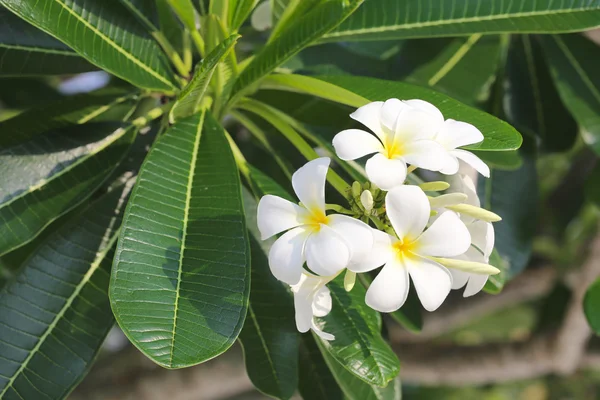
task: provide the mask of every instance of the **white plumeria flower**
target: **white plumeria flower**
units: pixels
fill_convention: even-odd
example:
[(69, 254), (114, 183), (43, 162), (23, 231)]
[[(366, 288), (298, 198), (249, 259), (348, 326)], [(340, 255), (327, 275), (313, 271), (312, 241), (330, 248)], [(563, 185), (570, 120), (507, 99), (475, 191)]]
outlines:
[[(478, 262), (487, 264), (494, 247), (495, 239), (494, 229), (492, 223), (483, 221), (477, 220), (467, 215), (461, 214), (460, 217), (466, 225), (471, 235), (471, 246), (466, 253), (456, 258), (464, 260)], [(453, 276), (453, 284), (452, 289), (459, 289), (466, 286), (463, 296), (466, 297), (473, 296), (482, 290), (488, 279), (489, 275), (476, 274), (458, 270), (450, 269)], [(451, 191), (463, 193), (468, 196), (464, 203), (480, 208), (480, 200), (477, 194), (474, 182), (468, 175), (457, 175), (451, 178)]]
[(272, 28), (272, 17), (270, 0), (266, 0), (261, 3), (256, 7), (251, 16), (251, 25), (255, 30), (260, 31), (265, 31)]
[(296, 324), (298, 331), (302, 333), (306, 332), (311, 329), (324, 340), (335, 340), (333, 335), (322, 331), (315, 323), (314, 317), (324, 317), (332, 310), (332, 301), (330, 291), (325, 285), (336, 276), (326, 277), (317, 276), (304, 272), (301, 276), (300, 280), (296, 285), (292, 285), (291, 289), (294, 295), (295, 316)]
[(293, 286), (300, 281), (305, 260), (310, 271), (322, 276), (332, 276), (344, 269), (353, 258), (360, 258), (372, 248), (373, 237), (371, 228), (361, 221), (344, 215), (325, 215), (325, 185), (327, 172), (330, 162), (330, 158), (319, 158), (309, 162), (295, 172), (292, 177), (292, 185), (297, 196), (300, 200), (301, 206), (279, 197), (270, 195), (262, 197), (258, 206), (258, 226), (263, 240), (287, 230), (272, 246), (269, 253), (269, 264), (274, 277)]
[(425, 231), (431, 211), (427, 196), (419, 187), (406, 185), (395, 188), (388, 193), (386, 199), (386, 211), (398, 238), (379, 231), (375, 234), (375, 241), (369, 262), (364, 264), (358, 263), (354, 267), (355, 272), (365, 272), (373, 268), (374, 264), (385, 264), (367, 291), (366, 302), (373, 309), (383, 312), (391, 312), (400, 308), (406, 300), (409, 289), (409, 275), (412, 280), (423, 307), (429, 311), (434, 311), (440, 306), (450, 292), (452, 285), (452, 275), (446, 268), (431, 257), (456, 257), (466, 252), (471, 242), (469, 231), (455, 213), (444, 213)]
[(479, 157), (468, 151), (458, 148), (460, 147), (481, 142), (484, 138), (483, 134), (474, 126), (468, 123), (448, 119), (444, 122), (440, 112), (442, 124), (434, 139), (447, 150), (445, 167), (440, 170), (441, 173), (448, 175), (453, 175), (459, 172), (460, 160), (466, 163), (486, 177), (490, 177), (490, 169)]
[(443, 117), (437, 108), (430, 103), (420, 100), (401, 101), (397, 99), (391, 99), (384, 102), (373, 102), (359, 108), (349, 116), (370, 129), (376, 136), (359, 129), (344, 130), (336, 135), (333, 140), (333, 145), (339, 158), (343, 160), (354, 160), (375, 153), (366, 163), (366, 172), (369, 180), (384, 190), (389, 190), (404, 183), (407, 173), (407, 164), (426, 169), (436, 171), (448, 167), (443, 163), (448, 161), (447, 151), (433, 139), (443, 122)]

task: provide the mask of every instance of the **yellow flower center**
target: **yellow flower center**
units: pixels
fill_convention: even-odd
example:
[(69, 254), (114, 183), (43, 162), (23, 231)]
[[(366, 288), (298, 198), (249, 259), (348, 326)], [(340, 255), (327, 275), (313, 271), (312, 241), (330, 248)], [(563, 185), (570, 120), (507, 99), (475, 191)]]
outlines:
[(393, 139), (395, 138), (391, 137), (388, 137), (385, 144), (384, 145), (384, 155), (389, 159), (393, 159), (396, 157), (401, 156), (404, 152), (404, 150), (402, 145), (403, 144)]
[(401, 258), (404, 257), (408, 256), (414, 251), (417, 246), (417, 242), (404, 239), (406, 240), (398, 241), (392, 245), (395, 251), (397, 256)]
[(329, 223), (329, 218), (323, 211), (319, 210), (311, 210), (310, 214), (306, 217), (305, 224), (310, 226), (314, 231), (319, 231), (322, 223), (326, 225)]

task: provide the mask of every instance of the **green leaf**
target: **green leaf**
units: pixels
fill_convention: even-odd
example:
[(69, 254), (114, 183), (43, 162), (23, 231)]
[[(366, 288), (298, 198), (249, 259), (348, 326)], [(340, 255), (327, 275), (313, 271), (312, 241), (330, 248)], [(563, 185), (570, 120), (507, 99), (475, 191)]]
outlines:
[(600, 207), (600, 163), (597, 162), (593, 170), (592, 170), (587, 178), (584, 189), (586, 199), (594, 204), (598, 207)]
[(317, 6), (299, 18), (259, 52), (246, 68), (242, 72), (234, 85), (232, 95), (237, 95), (262, 78), (269, 74), (291, 57), (306, 47), (336, 26), (355, 10), (362, 2), (362, 0), (351, 0), (348, 5), (344, 0), (331, 0)]
[(96, 68), (62, 43), (25, 22), (4, 8), (0, 6), (0, 61), (0, 76), (23, 76), (72, 74), (90, 71)]
[[(440, 109), (445, 118), (450, 118), (471, 123), (483, 133), (485, 139), (481, 143), (464, 147), (468, 149), (486, 151), (497, 151), (514, 150), (520, 147), (522, 140), (521, 135), (511, 126), (505, 122), (491, 115), (463, 104), (443, 94), (421, 87), (400, 82), (387, 81), (370, 78), (347, 76), (331, 76), (327, 77), (318, 77), (318, 79), (348, 90), (371, 101), (384, 101), (390, 98), (398, 97), (405, 99), (420, 99), (430, 102)], [(358, 107), (365, 104), (353, 104)], [(328, 98), (316, 93), (311, 93), (323, 97)]]
[(0, 150), (0, 164), (4, 167), (0, 178), (0, 256), (32, 240), (51, 222), (93, 194), (94, 190), (99, 187), (125, 156), (135, 136), (136, 129), (132, 127), (124, 128), (121, 123), (89, 123), (85, 127), (73, 126), (51, 131), (16, 145)]
[(586, 293), (584, 300), (584, 311), (590, 326), (597, 335), (600, 335), (600, 277), (589, 287)]
[(175, 104), (171, 110), (170, 115), (170, 119), (172, 123), (179, 119), (192, 115), (198, 108), (207, 90), (212, 77), (217, 67), (234, 47), (240, 36), (236, 34), (229, 37), (209, 53), (202, 61), (197, 68), (192, 79), (180, 93)]
[(223, 130), (212, 115), (199, 113), (177, 123), (161, 136), (149, 153), (139, 174), (138, 180), (126, 210), (111, 277), (110, 296), (114, 314), (120, 326), (134, 345), (155, 362), (167, 368), (179, 368), (201, 363), (226, 351), (235, 341), (242, 327), (247, 310), (249, 294), (249, 248), (238, 171)]
[(137, 94), (127, 94), (122, 91), (110, 89), (67, 97), (49, 105), (45, 105), (28, 110), (6, 121), (0, 122), (0, 149), (22, 143), (50, 130), (57, 129), (73, 125), (104, 120), (111, 110), (122, 105), (133, 107)]
[(600, 0), (575, 0), (568, 2), (541, 2), (533, 0), (525, 0), (514, 2), (508, 2), (501, 0), (466, 0), (450, 4), (445, 0), (433, 0), (426, 2), (419, 0), (368, 0), (356, 12), (336, 29), (325, 36), (326, 41), (385, 40), (408, 38), (471, 35), (478, 33), (500, 33), (504, 32), (539, 33), (564, 32), (582, 30), (600, 25)]
[(131, 185), (122, 185), (97, 200), (72, 218), (33, 252), (13, 281), (0, 292), (0, 335), (2, 342), (0, 349), (0, 397), (4, 399), (64, 399), (88, 371), (106, 335), (114, 322), (107, 294), (111, 263), (124, 204)]
[(326, 1), (328, 0), (267, 0), (271, 1), (272, 13), (272, 21), (273, 27), (269, 38), (269, 42), (278, 36), (281, 32), (285, 30), (298, 18), (303, 14)]
[[(299, 385), (298, 389), (303, 399), (318, 400), (343, 400), (344, 396), (334, 377), (328, 367), (312, 335), (306, 334), (302, 336), (302, 344), (300, 348)], [(353, 377), (348, 373), (349, 377), (359, 380)], [(335, 360), (332, 361), (337, 364)]]
[(387, 384), (385, 388), (380, 387), (367, 383), (353, 375), (340, 364), (336, 360), (326, 349), (323, 342), (317, 339), (316, 341), (323, 357), (335, 379), (342, 390), (346, 398), (350, 400), (401, 400), (401, 388), (400, 379), (397, 377)]
[(28, 22), (62, 41), (92, 63), (121, 78), (143, 88), (162, 91), (172, 91), (176, 89), (174, 78), (167, 59), (160, 48), (143, 26), (120, 2), (114, 1), (76, 0), (68, 2), (64, 0), (47, 0), (42, 2), (37, 0), (0, 0), (1, 4)]
[(521, 166), (523, 161), (517, 150), (512, 151), (495, 152), (483, 151), (471, 151), (476, 155), (482, 159), (487, 165), (493, 168), (508, 170), (513, 170), (517, 169)]
[[(191, 1), (192, 0), (166, 0), (170, 5), (186, 27), (191, 31), (196, 31), (196, 11)], [(221, 1), (227, 1), (223, 0)]]
[(267, 395), (280, 399), (289, 399), (296, 391), (298, 380), (298, 356), (299, 334), (296, 329), (294, 317), (294, 307), (292, 298), (282, 284), (271, 274), (266, 255), (254, 236), (250, 236), (251, 257), (251, 282), (250, 301), (245, 323), (240, 335), (245, 357), (246, 370), (250, 379), (256, 388)]
[(507, 272), (496, 278), (502, 283), (520, 273), (526, 266), (531, 255), (532, 240), (536, 232), (539, 204), (538, 181), (534, 155), (523, 154), (523, 165), (515, 171), (503, 171), (492, 169), (490, 179), (479, 179), (478, 186), (479, 197), (482, 201), (482, 207), (492, 211), (502, 217), (502, 221), (494, 223), (495, 235), (495, 247), (500, 256), (501, 260), (491, 259), (491, 264)]
[(552, 75), (564, 104), (569, 110), (584, 131), (583, 138), (597, 154), (600, 154), (600, 79), (598, 72), (600, 67), (599, 50), (596, 44), (582, 36), (573, 34), (574, 35), (558, 35), (543, 37), (542, 43)]
[(157, 30), (159, 26), (158, 10), (157, 8), (156, 1), (140, 0), (120, 0), (130, 11), (133, 14), (144, 24), (149, 31)]
[(379, 313), (368, 307), (365, 303), (366, 289), (361, 285), (356, 285), (351, 292), (346, 292), (343, 285), (343, 277), (339, 277), (328, 285), (331, 292), (332, 302), (332, 311), (325, 317), (321, 318), (318, 324), (322, 330), (336, 336), (334, 341), (321, 341), (320, 345), (338, 362), (351, 373), (371, 385), (384, 387), (398, 375), (400, 365), (397, 357), (381, 336), (380, 330), (381, 320)]
[(506, 82), (504, 86), (506, 90), (505, 112), (508, 120), (522, 131), (534, 133), (540, 140), (543, 149), (549, 151), (565, 151), (572, 147), (577, 136), (578, 128), (576, 123), (563, 104), (554, 85), (540, 45), (535, 38), (527, 35), (513, 36), (508, 54)]
[(232, 31), (237, 31), (249, 16), (253, 10), (256, 5), (258, 4), (259, 0), (229, 0), (229, 26)]

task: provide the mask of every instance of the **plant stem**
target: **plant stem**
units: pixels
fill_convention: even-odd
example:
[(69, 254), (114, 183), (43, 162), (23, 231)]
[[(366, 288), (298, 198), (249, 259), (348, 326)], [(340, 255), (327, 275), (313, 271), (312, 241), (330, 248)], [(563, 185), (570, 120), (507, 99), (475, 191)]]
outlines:
[(130, 123), (139, 128), (146, 126), (150, 122), (159, 118), (165, 114), (171, 109), (175, 102), (170, 102), (161, 106), (152, 109), (145, 115), (137, 118)]
[(202, 57), (204, 57), (205, 49), (205, 44), (203, 39), (197, 30), (193, 30), (189, 32), (194, 43), (199, 53)]
[(185, 77), (189, 76), (190, 72), (190, 68), (185, 66), (186, 65), (177, 52), (166, 38), (161, 32), (156, 31), (151, 33), (152, 35), (162, 48), (166, 54), (181, 76)]

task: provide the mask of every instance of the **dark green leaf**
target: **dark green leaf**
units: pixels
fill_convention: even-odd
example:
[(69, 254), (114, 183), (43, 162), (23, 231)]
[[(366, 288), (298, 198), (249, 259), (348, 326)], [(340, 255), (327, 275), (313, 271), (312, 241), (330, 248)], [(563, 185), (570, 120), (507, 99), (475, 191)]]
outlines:
[(536, 232), (538, 213), (538, 186), (535, 156), (523, 154), (523, 165), (515, 171), (501, 171), (492, 169), (490, 179), (479, 179), (478, 186), (479, 197), (482, 201), (482, 207), (492, 211), (502, 217), (502, 221), (494, 223), (495, 233), (495, 247), (506, 266), (506, 275), (498, 278), (504, 280), (510, 279), (522, 271), (528, 263), (531, 253), (532, 240)]
[(573, 34), (571, 35), (557, 35), (542, 37), (542, 43), (550, 69), (560, 95), (564, 103), (584, 131), (584, 140), (600, 155), (600, 77), (598, 73), (600, 69), (600, 50), (596, 44), (580, 35)]
[(552, 151), (564, 151), (572, 147), (577, 136), (578, 128), (576, 123), (562, 103), (552, 81), (549, 70), (545, 62), (540, 45), (533, 37), (526, 35), (512, 37), (507, 61), (505, 89), (506, 87), (505, 112), (508, 120), (521, 130), (534, 133), (540, 139), (543, 150)]
[(197, 109), (205, 94), (214, 73), (219, 64), (227, 55), (232, 50), (240, 36), (235, 33), (221, 43), (208, 54), (202, 61), (197, 68), (192, 79), (180, 93), (175, 104), (171, 110), (170, 116), (171, 122), (192, 115)]
[(258, 169), (250, 165), (249, 166), (250, 176), (251, 180), (250, 184), (254, 193), (259, 197), (269, 194), (275, 195), (283, 198), (287, 200), (293, 202), (297, 201), (284, 189), (281, 186), (268, 176)]
[(600, 279), (597, 279), (588, 289), (585, 296), (584, 301), (584, 310), (588, 321), (591, 327), (597, 335), (600, 335)]
[(600, 207), (600, 163), (596, 163), (596, 165), (588, 177), (585, 184), (585, 196), (587, 200)]
[[(328, 367), (312, 335), (307, 334), (302, 336), (302, 344), (300, 348), (299, 387), (299, 391), (303, 399), (318, 400), (343, 400), (344, 396), (334, 377)], [(347, 373), (350, 377), (353, 375)], [(351, 377), (357, 380), (357, 378)]]
[(87, 372), (114, 320), (111, 311), (107, 293), (111, 263), (122, 213), (130, 185), (122, 185), (84, 209), (45, 241), (31, 256), (14, 280), (0, 292), (0, 335), (2, 342), (0, 349), (0, 397), (4, 399), (64, 399)]
[[(196, 31), (196, 11), (191, 1), (192, 0), (166, 0), (171, 6), (180, 19), (184, 24), (190, 31)], [(228, 0), (222, 0), (223, 3)]]
[(508, 170), (514, 170), (518, 168), (522, 165), (522, 159), (517, 150), (512, 151), (495, 152), (483, 151), (471, 151), (476, 155), (482, 159), (487, 165), (493, 168)]
[(130, 11), (134, 15), (144, 24), (149, 31), (155, 31), (159, 26), (158, 12), (157, 8), (156, 1), (140, 0), (120, 0)]
[(350, 400), (401, 400), (401, 388), (400, 379), (397, 377), (387, 384), (385, 388), (380, 387), (367, 383), (360, 379), (358, 379), (333, 358), (330, 353), (326, 350), (323, 342), (317, 339), (317, 343), (320, 349), (323, 357), (335, 379), (342, 390), (346, 398)]
[(397, 357), (381, 336), (380, 330), (381, 322), (380, 315), (365, 304), (366, 291), (363, 286), (357, 284), (351, 292), (345, 292), (342, 276), (328, 284), (332, 298), (332, 311), (325, 317), (320, 319), (320, 328), (324, 331), (335, 335), (335, 341), (321, 341), (320, 345), (338, 362), (346, 369), (370, 385), (384, 387), (398, 375), (400, 365)]
[(152, 38), (143, 25), (117, 0), (107, 0), (100, 2), (93, 0), (75, 0), (68, 2), (61, 0), (0, 0), (0, 3), (26, 21), (57, 38), (72, 48), (87, 60), (111, 73), (140, 87), (154, 90), (171, 91), (177, 89), (166, 57), (158, 45)]
[(582, 30), (600, 25), (600, 0), (575, 0), (568, 2), (542, 2), (531, 0), (508, 2), (501, 0), (465, 0), (449, 4), (446, 0), (433, 0), (426, 2), (419, 0), (368, 0), (354, 14), (332, 32), (326, 35), (325, 41), (376, 40), (442, 36), (456, 36), (480, 33), (499, 33), (504, 32), (539, 33), (562, 32)]
[(481, 131), (485, 138), (481, 143), (465, 147), (464, 148), (485, 151), (496, 151), (513, 150), (519, 148), (522, 142), (521, 136), (515, 129), (505, 122), (493, 116), (463, 104), (443, 94), (431, 90), (400, 82), (394, 82), (368, 78), (345, 76), (332, 76), (328, 77), (318, 77), (318, 79), (334, 84), (357, 94), (371, 101), (384, 101), (390, 98), (399, 97), (405, 99), (415, 98), (425, 100), (433, 104), (441, 110), (445, 118), (450, 118), (471, 123)]
[(37, 29), (16, 16), (4, 8), (0, 6), (0, 76), (20, 76), (43, 75), (72, 74), (94, 70), (94, 66), (90, 64), (62, 43), (45, 33)]
[(0, 177), (0, 256), (32, 240), (51, 222), (74, 207), (92, 194), (116, 167), (126, 154), (137, 130), (133, 127), (125, 128), (119, 123), (106, 123), (85, 124), (85, 127), (73, 126), (52, 131), (32, 138), (20, 144), (0, 150), (0, 163), (3, 167), (3, 172)]
[(271, 72), (301, 50), (306, 47), (336, 26), (357, 8), (363, 0), (352, 0), (347, 6), (343, 0), (331, 0), (319, 5), (300, 17), (289, 26), (278, 36), (258, 53), (249, 65), (243, 71), (238, 78), (233, 88), (233, 95), (238, 94)]
[(247, 310), (250, 278), (248, 241), (237, 167), (223, 130), (211, 114), (196, 114), (177, 123), (161, 136), (146, 158), (127, 208), (112, 272), (110, 294), (114, 314), (123, 331), (140, 350), (158, 364), (168, 368), (180, 368), (200, 363), (221, 354), (234, 343), (242, 327)]
[(502, 272), (496, 275), (490, 275), (484, 289), (488, 293), (497, 294), (501, 292), (508, 278), (509, 268), (506, 261), (501, 257), (497, 249), (494, 249), (491, 255), (489, 260), (489, 264), (497, 268)]

